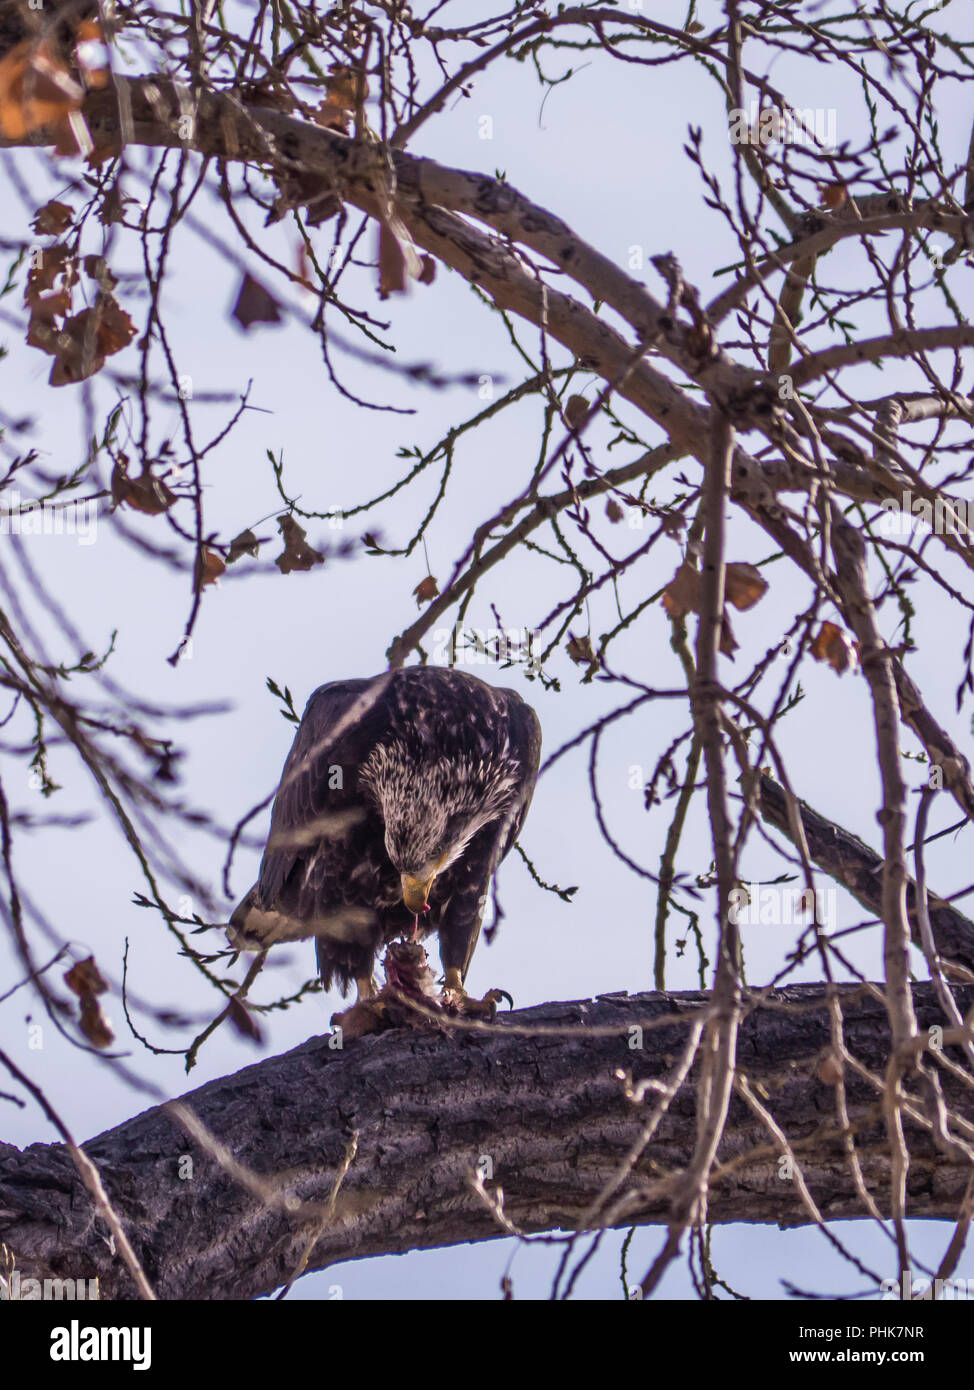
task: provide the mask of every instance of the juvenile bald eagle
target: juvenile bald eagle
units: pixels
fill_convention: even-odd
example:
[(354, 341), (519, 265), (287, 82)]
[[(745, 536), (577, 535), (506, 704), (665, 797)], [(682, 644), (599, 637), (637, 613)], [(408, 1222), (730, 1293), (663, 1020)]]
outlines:
[(333, 682), (318, 688), (310, 698), (283, 771), (272, 812), (270, 833), (257, 882), (230, 917), (237, 940), (251, 945), (314, 936), (323, 988), (337, 981), (344, 996), (354, 979), (360, 1001), (374, 995), (373, 971), (377, 952), (405, 932), (418, 939), (437, 932), (447, 991), (466, 1013), (493, 1012), (496, 990), (481, 1001), (468, 999), (463, 985), (479, 933), (488, 886), (497, 867), (517, 839), (530, 803), (539, 765), (541, 733), (534, 711), (515, 693), (454, 670), (425, 666), (393, 671), (374, 678)]

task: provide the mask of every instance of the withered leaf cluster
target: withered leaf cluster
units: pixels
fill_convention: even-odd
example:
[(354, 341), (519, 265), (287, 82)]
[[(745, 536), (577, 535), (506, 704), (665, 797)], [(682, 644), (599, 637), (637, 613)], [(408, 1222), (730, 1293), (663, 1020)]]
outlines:
[[(689, 612), (700, 613), (702, 575), (689, 560), (684, 560), (661, 597), (666, 614), (672, 619), (684, 618)], [(725, 571), (725, 595), (728, 602), (740, 611), (745, 611), (753, 606), (764, 596), (769, 586), (755, 566), (747, 562), (732, 562), (727, 564)], [(739, 645), (735, 638), (726, 610), (721, 616), (720, 652), (732, 658)]]
[[(75, 384), (92, 376), (104, 367), (106, 359), (128, 346), (137, 333), (134, 323), (113, 295), (115, 279), (102, 256), (77, 254), (63, 241), (37, 251), (27, 277), (24, 302), (29, 312), (27, 343), (55, 358), (48, 382), (53, 386)], [(72, 314), (75, 293), (80, 283), (82, 271), (93, 282), (94, 294), (92, 303)], [(53, 227), (64, 220), (64, 205), (52, 203), (39, 210), (34, 223)]]
[(116, 1039), (110, 1024), (103, 1014), (99, 1002), (99, 996), (107, 992), (109, 987), (101, 975), (92, 955), (75, 963), (64, 975), (65, 982), (80, 1001), (80, 1028), (85, 1037), (96, 1047), (103, 1049), (110, 1047)]

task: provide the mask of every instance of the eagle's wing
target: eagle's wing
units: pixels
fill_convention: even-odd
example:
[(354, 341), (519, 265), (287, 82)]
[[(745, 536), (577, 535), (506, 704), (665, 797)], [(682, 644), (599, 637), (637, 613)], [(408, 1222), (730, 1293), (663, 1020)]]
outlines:
[(515, 691), (506, 688), (496, 693), (507, 697), (507, 714), (509, 726), (511, 752), (518, 760), (522, 769), (522, 782), (515, 813), (497, 859), (497, 864), (506, 856), (516, 843), (531, 803), (540, 765), (542, 734), (540, 723), (534, 711)]
[(346, 911), (331, 920), (323, 917), (315, 858), (322, 844), (332, 837), (340, 840), (365, 813), (354, 778), (341, 790), (332, 785), (332, 771), (336, 766), (347, 772), (360, 765), (372, 715), (386, 688), (388, 678), (332, 682), (317, 689), (309, 700), (284, 767), (272, 811), (270, 831), (256, 883), (231, 916), (231, 924), (249, 945), (319, 935), (324, 928), (330, 937), (355, 941), (361, 933), (370, 936), (371, 914), (365, 914), (361, 920)]
[(540, 763), (541, 726), (533, 710), (513, 689), (491, 688), (491, 695), (506, 722), (510, 754), (520, 765), (518, 796), (508, 816), (502, 821), (486, 825), (478, 832), (454, 872), (455, 891), (439, 928), (441, 958), (445, 968), (456, 966), (465, 980), (479, 936), (487, 889), (497, 867), (516, 842), (531, 803)]

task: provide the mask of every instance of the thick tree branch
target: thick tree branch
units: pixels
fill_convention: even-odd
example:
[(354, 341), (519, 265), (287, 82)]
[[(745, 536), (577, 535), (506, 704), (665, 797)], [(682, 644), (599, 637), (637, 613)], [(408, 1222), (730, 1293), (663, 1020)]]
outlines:
[[(747, 424), (790, 446), (783, 457), (771, 456), (758, 461), (737, 446), (731, 495), (755, 503), (772, 501), (776, 490), (806, 491), (816, 476), (813, 461), (777, 406), (776, 385), (733, 361), (710, 335), (677, 318), (639, 283), (586, 243), (561, 220), (505, 184), (481, 174), (451, 168), (398, 150), (391, 152), (398, 207), (415, 241), (471, 281), (484, 287), (497, 304), (541, 326), (665, 430), (673, 443), (706, 465), (710, 440), (707, 411), (643, 357), (633, 362), (633, 345), (582, 303), (547, 286), (510, 245), (517, 242), (552, 260), (591, 296), (614, 308), (635, 331), (644, 348), (652, 347), (721, 402), (736, 425)], [(135, 145), (192, 150), (207, 156), (260, 164), (279, 177), (313, 178), (371, 216), (377, 215), (380, 197), (376, 148), (270, 108), (244, 105), (228, 94), (197, 92), (165, 78), (115, 78), (115, 88), (88, 94), (82, 111), (97, 147), (118, 148), (123, 135)], [(861, 466), (836, 459), (829, 478), (838, 490), (862, 500), (881, 501), (894, 492)], [(491, 238), (463, 217), (475, 217), (501, 235)], [(35, 143), (51, 143), (52, 134), (38, 130)], [(0, 146), (28, 142), (0, 139)]]
[[(837, 823), (823, 816), (799, 799), (798, 808), (811, 859), (828, 875), (841, 885), (868, 911), (879, 918), (881, 914), (882, 857), (865, 842)], [(944, 960), (974, 973), (974, 923), (950, 904), (931, 893), (929, 897), (929, 913), (935, 946)], [(792, 840), (784, 789), (768, 775), (761, 774), (759, 788), (759, 803), (762, 816)], [(916, 886), (910, 879), (907, 884), (907, 904), (912, 940), (918, 947), (922, 945), (916, 914)]]
[[(711, 996), (697, 993), (611, 997), (521, 1010), (491, 1028), (448, 1036), (404, 1030), (366, 1038), (338, 1052), (325, 1036), (192, 1092), (182, 1100), (214, 1141), (200, 1145), (165, 1107), (147, 1111), (84, 1146), (159, 1298), (253, 1298), (286, 1283), (308, 1253), (308, 1271), (358, 1257), (492, 1238), (505, 1233), (472, 1187), (476, 1167), (490, 1160), (489, 1194), (502, 1190), (505, 1216), (522, 1232), (570, 1229), (583, 1221), (638, 1139), (654, 1097), (634, 1103), (619, 1075), (630, 1074), (635, 1084), (667, 1076)], [(833, 1088), (820, 1064), (832, 1038), (824, 986), (799, 986), (745, 999), (737, 1066), (790, 1139), (814, 1202), (827, 1220), (866, 1215), (844, 1150)], [(23, 1271), (100, 1278), (102, 1297), (132, 1297), (135, 1291), (63, 1145), (0, 1146), (0, 1234)], [(844, 1013), (845, 1086), (857, 1156), (875, 1201), (886, 1215), (890, 1162), (882, 1122), (882, 1080), (890, 1045), (888, 1018), (878, 989), (842, 985), (835, 991)], [(709, 1185), (708, 1219), (807, 1223), (809, 1211), (791, 1181), (783, 1179), (766, 1126), (742, 1098), (734, 1097)], [(665, 1222), (696, 1142), (696, 1066), (678, 1092), (612, 1206), (615, 1224)], [(911, 1153), (907, 1215), (957, 1219), (970, 1169), (939, 1152), (907, 1075), (904, 1126)], [(974, 1095), (946, 1065), (940, 1072), (946, 1101), (961, 1125), (974, 1124)], [(913, 989), (920, 1028), (944, 1023), (931, 986)], [(309, 1254), (307, 1237), (330, 1209), (333, 1213)], [(962, 1010), (974, 1006), (974, 987), (956, 991)], [(943, 1061), (963, 1055), (948, 1045)]]

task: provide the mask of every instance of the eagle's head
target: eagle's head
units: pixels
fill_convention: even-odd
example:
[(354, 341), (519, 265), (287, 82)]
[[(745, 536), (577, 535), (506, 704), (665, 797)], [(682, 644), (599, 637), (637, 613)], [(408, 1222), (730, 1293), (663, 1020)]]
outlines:
[(485, 825), (509, 815), (518, 794), (520, 766), (516, 760), (502, 755), (480, 760), (466, 755), (449, 758), (418, 757), (398, 741), (376, 747), (364, 765), (360, 781), (373, 800), (384, 823), (386, 853), (401, 877), (405, 906), (416, 914), (426, 907), (435, 877), (460, 857), (475, 834)]

